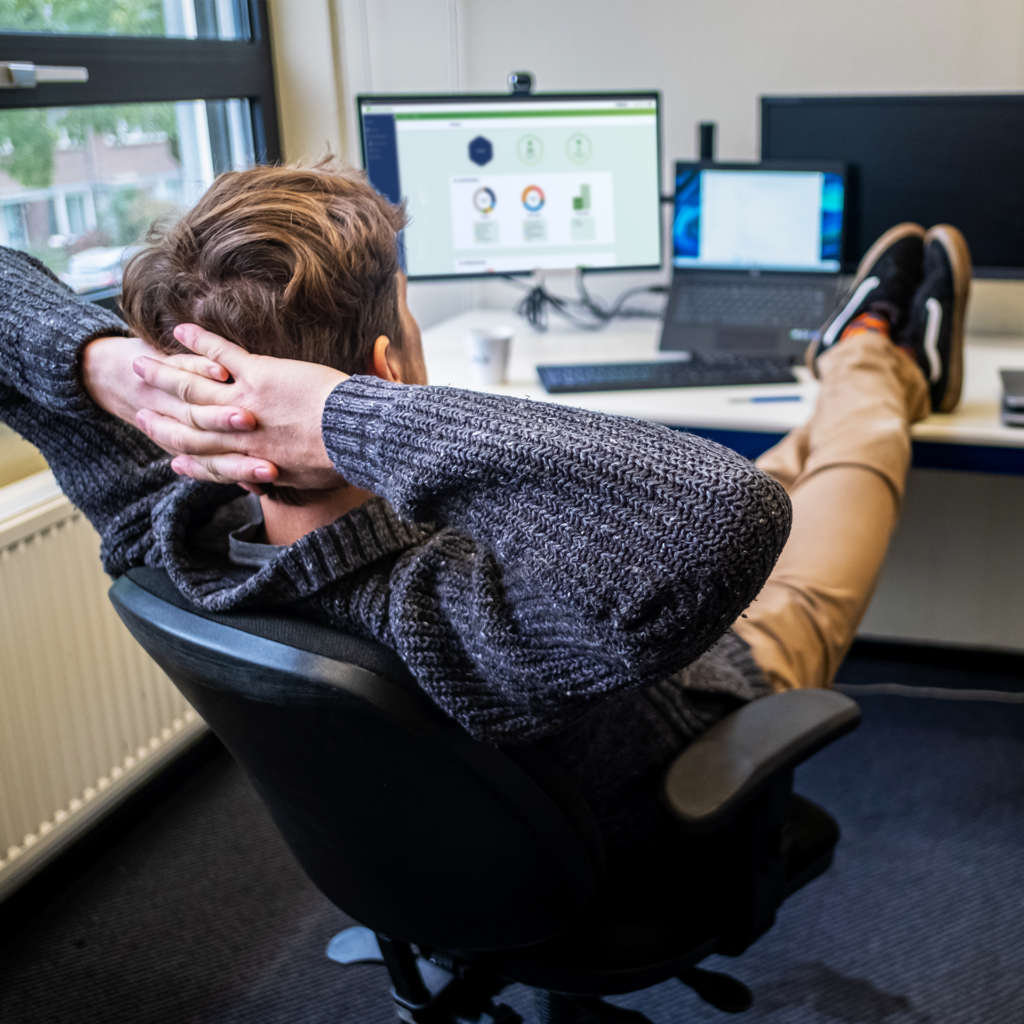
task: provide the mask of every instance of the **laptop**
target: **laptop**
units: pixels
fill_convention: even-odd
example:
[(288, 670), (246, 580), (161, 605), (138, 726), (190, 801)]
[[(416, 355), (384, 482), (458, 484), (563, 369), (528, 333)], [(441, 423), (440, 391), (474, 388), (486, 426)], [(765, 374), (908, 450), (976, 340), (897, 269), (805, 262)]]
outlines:
[(845, 209), (845, 165), (832, 163), (734, 163), (680, 162), (676, 164), (675, 204), (672, 235), (674, 272), (660, 343), (663, 352), (688, 352), (707, 359), (724, 356), (764, 356), (797, 363), (833, 309), (838, 297)]

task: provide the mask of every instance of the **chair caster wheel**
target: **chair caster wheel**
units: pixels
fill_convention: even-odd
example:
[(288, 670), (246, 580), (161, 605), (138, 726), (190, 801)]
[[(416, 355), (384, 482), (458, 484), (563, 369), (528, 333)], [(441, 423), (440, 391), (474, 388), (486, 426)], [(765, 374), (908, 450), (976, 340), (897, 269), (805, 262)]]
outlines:
[(753, 1003), (753, 995), (749, 988), (741, 982), (724, 973), (714, 972), (691, 966), (677, 974), (679, 980), (692, 989), (707, 1003), (726, 1013), (740, 1013), (750, 1008)]
[(536, 994), (536, 1010), (539, 1024), (652, 1024), (649, 1018), (635, 1011), (623, 1009), (607, 1003), (596, 997), (576, 997), (539, 990)]

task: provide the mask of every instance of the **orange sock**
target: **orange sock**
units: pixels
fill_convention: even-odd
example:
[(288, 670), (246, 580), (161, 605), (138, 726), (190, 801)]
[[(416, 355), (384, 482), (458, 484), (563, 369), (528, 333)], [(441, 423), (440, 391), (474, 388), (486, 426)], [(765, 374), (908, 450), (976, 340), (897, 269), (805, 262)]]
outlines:
[(890, 338), (890, 325), (888, 320), (883, 316), (871, 312), (867, 312), (858, 316), (847, 325), (839, 339), (841, 341), (852, 333), (865, 330), (878, 332)]

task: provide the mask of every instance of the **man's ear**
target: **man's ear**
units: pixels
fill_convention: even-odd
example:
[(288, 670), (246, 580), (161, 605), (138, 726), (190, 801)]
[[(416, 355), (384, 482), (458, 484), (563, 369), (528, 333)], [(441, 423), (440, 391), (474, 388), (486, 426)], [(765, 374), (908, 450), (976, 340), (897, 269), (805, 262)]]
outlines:
[(395, 346), (391, 344), (387, 336), (381, 335), (375, 341), (373, 350), (368, 360), (367, 372), (382, 379), (392, 382), (402, 383), (402, 364)]

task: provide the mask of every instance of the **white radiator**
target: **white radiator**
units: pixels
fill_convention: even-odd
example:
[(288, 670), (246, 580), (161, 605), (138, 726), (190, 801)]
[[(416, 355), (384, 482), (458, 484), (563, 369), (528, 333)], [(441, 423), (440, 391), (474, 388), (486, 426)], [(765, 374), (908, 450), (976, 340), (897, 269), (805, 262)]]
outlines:
[(100, 568), (98, 534), (58, 489), (51, 473), (45, 472), (0, 489), (0, 901), (68, 843), (197, 738), (207, 728), (160, 669), (146, 655), (119, 620), (106, 595), (110, 581)]

